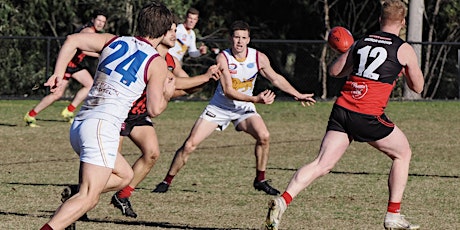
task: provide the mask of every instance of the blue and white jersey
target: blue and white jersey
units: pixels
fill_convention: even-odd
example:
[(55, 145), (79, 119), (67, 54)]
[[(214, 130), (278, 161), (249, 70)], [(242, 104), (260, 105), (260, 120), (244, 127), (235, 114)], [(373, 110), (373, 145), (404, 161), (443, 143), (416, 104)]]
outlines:
[[(222, 51), (227, 60), (229, 70), (231, 75), (232, 81), (232, 87), (239, 92), (247, 95), (252, 96), (255, 84), (258, 74), (259, 70), (258, 61), (258, 51), (252, 48), (248, 48), (246, 59), (238, 61), (232, 54), (231, 49), (227, 49)], [(243, 108), (248, 106), (248, 104), (253, 104), (252, 102), (248, 102), (229, 99), (229, 98), (225, 96), (220, 80), (213, 98), (210, 100), (210, 104), (215, 105), (221, 108), (232, 110)]]
[(75, 119), (80, 120), (92, 118), (106, 120), (112, 122), (117, 125), (121, 125), (127, 117), (128, 112), (133, 104), (142, 94), (146, 87), (148, 66), (154, 58), (159, 57), (158, 53), (147, 40), (139, 37), (116, 37), (105, 45), (101, 53), (93, 85), (85, 101)]

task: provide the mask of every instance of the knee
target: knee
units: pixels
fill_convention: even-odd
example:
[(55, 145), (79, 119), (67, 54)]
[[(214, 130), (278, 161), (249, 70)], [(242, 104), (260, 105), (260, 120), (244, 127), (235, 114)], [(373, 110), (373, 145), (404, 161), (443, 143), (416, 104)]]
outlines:
[(145, 161), (149, 166), (153, 166), (159, 158), (160, 154), (160, 152), (156, 150), (151, 149), (144, 152), (142, 157), (143, 157)]
[(186, 141), (183, 146), (182, 149), (181, 153), (184, 157), (188, 157), (197, 147), (198, 146), (191, 141)]
[(124, 172), (122, 178), (121, 176), (121, 181), (119, 185), (117, 186), (119, 187), (118, 190), (119, 190), (127, 186), (131, 182), (134, 177), (134, 171), (130, 168), (132, 170), (126, 170), (126, 172)]
[(64, 94), (64, 90), (59, 90), (55, 92), (54, 92), (50, 94), (49, 94), (52, 98), (54, 101), (55, 101), (61, 98)]
[(258, 137), (258, 140), (257, 140), (259, 144), (264, 145), (268, 145), (270, 141), (270, 134), (267, 130), (266, 132), (260, 133)]
[(89, 192), (89, 193), (85, 195), (86, 194), (81, 194), (81, 196), (85, 196), (86, 199), (83, 199), (87, 202), (82, 202), (84, 205), (84, 209), (86, 210), (90, 210), (96, 207), (98, 203), (100, 198), (100, 194), (98, 193), (93, 193)]

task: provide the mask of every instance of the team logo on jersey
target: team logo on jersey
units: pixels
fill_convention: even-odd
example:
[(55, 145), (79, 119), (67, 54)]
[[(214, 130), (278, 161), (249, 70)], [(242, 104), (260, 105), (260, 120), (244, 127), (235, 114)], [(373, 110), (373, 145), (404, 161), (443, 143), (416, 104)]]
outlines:
[(250, 63), (246, 65), (248, 66), (246, 67), (250, 68), (254, 68), (255, 67), (255, 63)]
[(253, 88), (254, 82), (256, 75), (255, 75), (250, 78), (246, 80), (246, 79), (243, 78), (242, 82), (240, 79), (236, 78), (232, 78), (232, 87), (236, 90), (242, 89), (242, 92), (246, 91)]
[(366, 83), (364, 82), (352, 82), (351, 84), (352, 88), (351, 93), (352, 98), (358, 100), (362, 98), (366, 95), (368, 91), (368, 87)]
[(237, 74), (237, 65), (233, 63), (230, 63), (228, 66), (230, 74)]

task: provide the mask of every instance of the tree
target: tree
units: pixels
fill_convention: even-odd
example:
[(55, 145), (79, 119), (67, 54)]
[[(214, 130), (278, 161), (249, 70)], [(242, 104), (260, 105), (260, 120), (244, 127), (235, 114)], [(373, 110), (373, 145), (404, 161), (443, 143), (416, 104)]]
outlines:
[[(423, 21), (423, 17), (424, 5), (422, 0), (409, 1), (409, 15), (407, 40), (414, 42), (422, 42)], [(410, 90), (406, 83), (404, 85), (404, 89), (403, 94), (405, 99), (419, 99), (422, 97), (418, 94), (417, 94)], [(415, 50), (416, 54), (418, 58), (418, 63), (421, 63), (422, 49), (421, 44), (414, 44), (413, 46)]]

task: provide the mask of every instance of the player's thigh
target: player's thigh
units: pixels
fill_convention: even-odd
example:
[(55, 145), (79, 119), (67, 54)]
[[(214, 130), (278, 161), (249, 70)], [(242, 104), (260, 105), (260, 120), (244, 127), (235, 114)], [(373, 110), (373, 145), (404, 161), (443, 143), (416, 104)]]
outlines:
[(369, 142), (370, 145), (383, 152), (392, 158), (396, 157), (405, 156), (411, 153), (410, 146), (407, 138), (403, 132), (396, 126), (395, 126), (393, 131), (387, 136), (379, 140), (373, 142)]
[(92, 196), (98, 196), (103, 190), (112, 173), (112, 169), (110, 168), (92, 164), (91, 163), (81, 162), (80, 171), (81, 179), (80, 192), (82, 192)]
[(237, 126), (237, 130), (243, 131), (249, 134), (255, 138), (258, 139), (269, 136), (269, 132), (267, 127), (261, 116), (257, 114), (255, 114), (240, 122)]
[(79, 71), (72, 74), (72, 78), (73, 78), (76, 80), (85, 87), (91, 87), (93, 83), (93, 78), (89, 72), (85, 69), (83, 69)]
[(187, 137), (187, 141), (193, 143), (193, 145), (196, 145), (201, 144), (200, 143), (214, 132), (218, 126), (218, 124), (207, 120), (202, 118), (199, 118), (195, 123), (192, 129), (188, 138)]
[(336, 164), (343, 155), (350, 144), (350, 140), (347, 133), (338, 131), (330, 130), (326, 132), (326, 133), (322, 140), (320, 150), (316, 160), (321, 167), (332, 168)]
[(131, 179), (133, 175), (133, 171), (130, 164), (127, 161), (123, 156), (121, 153), (117, 153), (117, 155), (112, 173), (123, 179), (127, 179), (131, 180)]
[(142, 126), (135, 126), (132, 130), (129, 137), (141, 150), (143, 153), (150, 152), (160, 152), (159, 148), (158, 139), (156, 132), (153, 126), (149, 125), (144, 125)]

